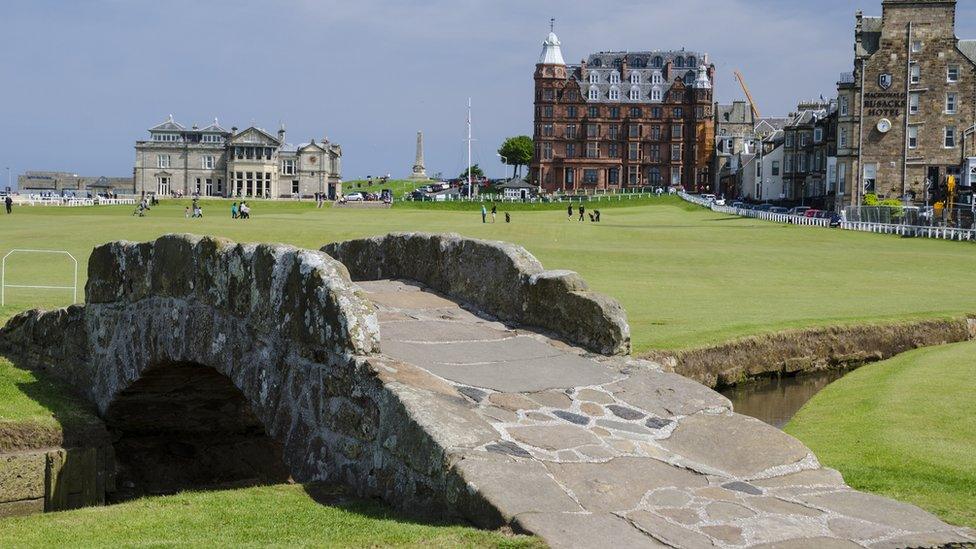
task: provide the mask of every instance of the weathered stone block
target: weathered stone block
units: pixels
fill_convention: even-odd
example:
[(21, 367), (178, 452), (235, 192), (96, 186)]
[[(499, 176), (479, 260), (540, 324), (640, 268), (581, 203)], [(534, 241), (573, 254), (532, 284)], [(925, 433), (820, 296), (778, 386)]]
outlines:
[(0, 455), (0, 502), (5, 502), (43, 498), (45, 493), (45, 473), (46, 461), (45, 452), (37, 452)]

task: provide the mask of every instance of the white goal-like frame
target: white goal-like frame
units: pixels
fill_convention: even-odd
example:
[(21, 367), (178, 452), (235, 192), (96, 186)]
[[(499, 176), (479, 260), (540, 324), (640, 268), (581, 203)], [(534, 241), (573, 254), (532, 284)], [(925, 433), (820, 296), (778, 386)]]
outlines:
[[(13, 249), (3, 256), (2, 261), (0, 261), (0, 306), (5, 306), (5, 292), (6, 288), (25, 288), (55, 290), (73, 290), (73, 303), (77, 303), (78, 265), (78, 261), (73, 255), (66, 251), (60, 250), (17, 249)], [(74, 280), (73, 286), (29, 285), (15, 285), (6, 283), (6, 265), (8, 257), (17, 253), (30, 253), (59, 254), (68, 256), (74, 262), (74, 270), (73, 274)]]

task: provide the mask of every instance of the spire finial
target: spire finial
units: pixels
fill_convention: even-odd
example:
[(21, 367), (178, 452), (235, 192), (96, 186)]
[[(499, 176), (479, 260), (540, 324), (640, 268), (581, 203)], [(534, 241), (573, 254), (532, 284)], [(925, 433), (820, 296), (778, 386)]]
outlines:
[(551, 18), (550, 21), (550, 31), (553, 32), (554, 32), (555, 20), (556, 22), (555, 18)]

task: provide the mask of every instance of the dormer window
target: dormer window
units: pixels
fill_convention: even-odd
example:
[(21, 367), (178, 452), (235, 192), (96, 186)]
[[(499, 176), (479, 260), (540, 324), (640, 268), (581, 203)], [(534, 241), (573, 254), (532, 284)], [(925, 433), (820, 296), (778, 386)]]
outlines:
[(693, 56), (689, 56), (686, 60), (686, 66), (692, 68), (696, 67), (697, 61), (695, 57)]
[(599, 98), (599, 88), (596, 86), (591, 86), (588, 93), (588, 99), (591, 100), (598, 100)]
[(684, 64), (684, 62), (683, 58), (679, 56), (674, 59), (674, 66), (677, 68), (683, 68)]
[(654, 68), (662, 68), (663, 66), (663, 58), (659, 56), (656, 56), (653, 60), (653, 64)]
[(620, 92), (619, 88), (615, 87), (612, 87), (609, 91), (609, 99), (613, 101), (618, 101), (620, 98)]
[(637, 85), (641, 83), (641, 77), (640, 73), (636, 72), (632, 72), (630, 76), (630, 80), (631, 84)]
[(612, 71), (610, 75), (610, 83), (613, 84), (619, 84), (620, 82), (620, 75), (618, 71)]
[(655, 71), (652, 76), (652, 80), (654, 84), (661, 84), (664, 82), (662, 73), (658, 71)]
[(651, 100), (654, 101), (661, 101), (662, 99), (662, 90), (658, 88), (654, 88), (651, 92)]
[(594, 84), (600, 83), (599, 82), (599, 77), (598, 73), (594, 72), (590, 72), (589, 77), (588, 75), (589, 83)]
[(640, 99), (640, 88), (637, 86), (633, 86), (630, 91), (629, 97), (631, 101), (636, 101)]

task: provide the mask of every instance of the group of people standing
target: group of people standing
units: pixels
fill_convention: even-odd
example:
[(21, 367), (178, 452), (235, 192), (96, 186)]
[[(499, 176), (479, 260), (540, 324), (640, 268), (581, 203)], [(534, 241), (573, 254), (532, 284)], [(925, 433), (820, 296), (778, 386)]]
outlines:
[[(586, 213), (584, 205), (581, 202), (578, 208), (578, 221), (581, 222), (585, 221), (585, 217)], [(588, 215), (591, 222), (600, 222), (600, 218), (601, 214), (599, 210), (595, 210)], [(572, 221), (574, 217), (574, 207), (570, 204), (567, 208), (568, 221)]]
[(192, 204), (192, 211), (190, 206), (185, 207), (185, 218), (203, 218), (203, 213), (202, 208), (199, 204), (198, 198), (194, 198)]
[(250, 219), (250, 208), (245, 201), (241, 201), (239, 205), (236, 201), (232, 205), (231, 209), (232, 219)]
[[(497, 214), (497, 205), (493, 203), (490, 210), (491, 223), (495, 223)], [(489, 211), (483, 203), (481, 209), (482, 222), (487, 224), (487, 220), (489, 213)], [(504, 212), (505, 220), (506, 223), (511, 223), (511, 218), (509, 212)]]

